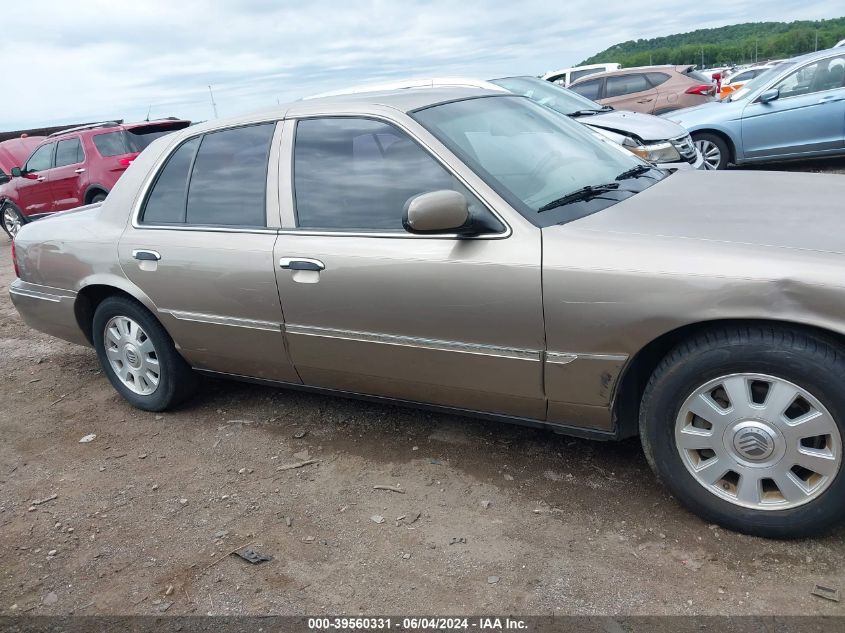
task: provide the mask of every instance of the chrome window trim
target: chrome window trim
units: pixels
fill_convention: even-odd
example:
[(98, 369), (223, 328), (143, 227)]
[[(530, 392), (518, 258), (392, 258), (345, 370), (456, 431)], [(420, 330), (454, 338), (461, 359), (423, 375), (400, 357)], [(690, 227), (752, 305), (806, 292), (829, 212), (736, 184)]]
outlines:
[[(501, 222), (506, 229), (499, 233), (475, 236), (466, 236), (455, 233), (430, 235), (409, 233), (400, 229), (393, 231), (379, 231), (328, 229), (302, 229), (282, 226), (279, 235), (297, 235), (343, 237), (364, 237), (406, 239), (473, 240), (491, 240), (506, 239), (514, 233), (511, 225), (480, 192), (458, 173), (427, 143), (405, 123), (398, 119), (375, 113), (336, 112), (332, 113), (294, 115), (285, 120), (286, 126), (290, 126), (281, 153), (283, 160), (287, 160), (286, 180), (289, 184), (288, 190), (289, 198), (282, 201), (283, 218), (286, 214), (291, 220), (296, 221), (294, 179), (293, 169), (296, 128), (299, 121), (304, 120), (334, 118), (349, 118), (373, 120), (395, 126), (415, 142), (450, 175), (456, 179), (474, 195), (489, 212)], [(280, 177), (283, 170), (280, 162)], [(455, 156), (456, 161), (463, 163)]]
[(521, 360), (536, 361), (541, 360), (541, 352), (537, 350), (517, 349), (478, 344), (387, 334), (292, 324), (286, 324), (284, 330), (288, 334), (336, 339), (411, 347), (431, 350), (473, 354)]
[(283, 324), (275, 322), (248, 319), (226, 316), (166, 309), (160, 309), (159, 312), (171, 315), (178, 320), (236, 327), (259, 330), (273, 331), (281, 333), (283, 330)]

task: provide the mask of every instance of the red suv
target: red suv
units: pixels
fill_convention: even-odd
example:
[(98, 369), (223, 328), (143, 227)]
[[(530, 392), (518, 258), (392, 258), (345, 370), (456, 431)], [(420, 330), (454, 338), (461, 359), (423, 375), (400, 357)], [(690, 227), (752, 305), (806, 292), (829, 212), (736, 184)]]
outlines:
[(24, 223), (43, 216), (103, 200), (125, 170), (145, 147), (157, 138), (190, 125), (190, 120), (166, 119), (129, 124), (107, 122), (77, 127), (51, 134), (33, 151), (22, 167), (16, 167), (11, 170), (11, 180), (0, 187), (0, 215), (4, 229), (12, 238)]

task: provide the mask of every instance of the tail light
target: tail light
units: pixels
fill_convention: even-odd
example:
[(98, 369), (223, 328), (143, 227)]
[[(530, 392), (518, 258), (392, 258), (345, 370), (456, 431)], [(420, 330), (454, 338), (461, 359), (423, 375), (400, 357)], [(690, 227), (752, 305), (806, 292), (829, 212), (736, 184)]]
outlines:
[(118, 162), (120, 166), (124, 168), (128, 168), (138, 156), (138, 153), (133, 153), (135, 154), (128, 155), (122, 158), (120, 158)]
[(703, 95), (714, 95), (716, 89), (713, 84), (699, 84), (692, 86), (685, 91), (686, 94)]
[(11, 255), (13, 262), (13, 266), (16, 277), (20, 278), (20, 272), (18, 262), (16, 255), (16, 250), (15, 241), (13, 237), (11, 245)]

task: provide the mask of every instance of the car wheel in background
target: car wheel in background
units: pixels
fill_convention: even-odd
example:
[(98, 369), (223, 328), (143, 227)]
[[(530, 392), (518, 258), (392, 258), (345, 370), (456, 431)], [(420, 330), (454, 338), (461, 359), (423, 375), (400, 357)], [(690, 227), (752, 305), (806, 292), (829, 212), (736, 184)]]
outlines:
[(10, 238), (14, 238), (22, 226), (26, 224), (26, 220), (17, 208), (11, 203), (7, 202), (0, 209), (0, 217), (2, 221), (3, 228)]
[(197, 376), (176, 350), (172, 340), (158, 320), (141, 303), (126, 297), (116, 296), (107, 298), (98, 306), (93, 317), (92, 338), (102, 369), (116, 390), (135, 407), (150, 411), (162, 411), (178, 404), (190, 396), (195, 391), (198, 381)]
[(105, 192), (99, 192), (92, 196), (92, 197), (89, 204), (93, 204), (102, 202), (106, 199), (107, 195)]
[(643, 395), (640, 416), (641, 439), (649, 464), (673, 494), (688, 508), (706, 520), (740, 532), (772, 538), (794, 538), (820, 533), (845, 520), (845, 474), (842, 467), (845, 427), (845, 396), (840, 387), (845, 377), (845, 352), (827, 339), (786, 328), (761, 326), (721, 330), (704, 334), (679, 345), (658, 365)]
[(721, 170), (726, 169), (730, 155), (730, 152), (726, 142), (721, 137), (711, 134), (703, 133), (692, 135), (695, 145), (701, 154), (704, 160), (705, 169), (710, 170)]

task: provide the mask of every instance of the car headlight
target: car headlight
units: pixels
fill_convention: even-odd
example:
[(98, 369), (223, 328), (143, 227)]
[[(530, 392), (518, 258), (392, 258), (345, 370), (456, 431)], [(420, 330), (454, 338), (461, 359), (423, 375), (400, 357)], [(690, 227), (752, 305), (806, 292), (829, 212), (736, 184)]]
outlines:
[(669, 142), (663, 142), (647, 145), (642, 144), (628, 136), (623, 143), (623, 147), (643, 159), (653, 163), (666, 163), (679, 162), (681, 158), (680, 154), (673, 144)]

